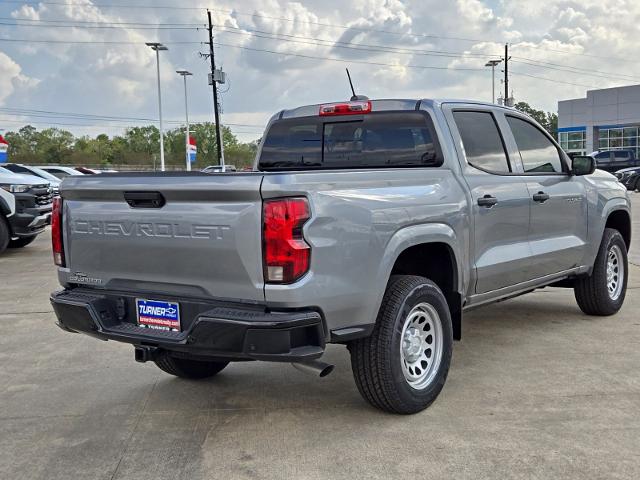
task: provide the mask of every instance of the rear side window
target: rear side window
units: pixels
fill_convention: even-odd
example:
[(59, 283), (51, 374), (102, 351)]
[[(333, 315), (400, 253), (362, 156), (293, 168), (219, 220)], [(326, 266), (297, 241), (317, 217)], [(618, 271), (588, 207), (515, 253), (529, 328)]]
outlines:
[(464, 146), (467, 162), (474, 167), (491, 172), (504, 173), (511, 171), (505, 148), (493, 115), (489, 112), (467, 111), (454, 111), (453, 115)]
[(615, 158), (618, 159), (628, 159), (629, 157), (629, 152), (625, 151), (615, 151), (614, 154)]
[(562, 173), (563, 171), (559, 150), (551, 141), (548, 137), (532, 124), (527, 121), (511, 116), (506, 116), (507, 120), (510, 126), (518, 148), (522, 161), (525, 173)]
[(442, 165), (442, 157), (430, 119), (420, 112), (390, 112), (363, 115), (344, 120), (332, 118), (310, 117), (287, 119), (274, 122), (266, 135), (259, 161), (259, 169), (264, 170), (315, 168), (325, 168), (329, 169), (346, 168), (407, 167), (433, 167)]

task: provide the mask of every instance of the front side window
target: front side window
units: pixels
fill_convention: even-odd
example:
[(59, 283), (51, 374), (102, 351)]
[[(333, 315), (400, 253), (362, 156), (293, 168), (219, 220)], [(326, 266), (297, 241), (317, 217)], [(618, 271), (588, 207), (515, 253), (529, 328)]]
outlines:
[(469, 111), (454, 111), (453, 114), (465, 151), (467, 162), (474, 167), (494, 173), (507, 173), (511, 171), (505, 148), (493, 115), (489, 112)]
[(561, 158), (558, 149), (544, 133), (532, 124), (527, 121), (516, 117), (506, 116), (511, 129), (521, 157), (525, 173), (562, 173), (563, 171)]

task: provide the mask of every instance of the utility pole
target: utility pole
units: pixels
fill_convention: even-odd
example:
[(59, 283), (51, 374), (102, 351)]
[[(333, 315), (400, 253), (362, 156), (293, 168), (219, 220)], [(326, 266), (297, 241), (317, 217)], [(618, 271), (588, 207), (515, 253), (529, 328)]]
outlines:
[(154, 42), (147, 42), (146, 45), (156, 52), (157, 76), (158, 102), (159, 112), (160, 141), (160, 161), (161, 171), (165, 171), (164, 144), (164, 136), (163, 121), (162, 106), (161, 85), (160, 78), (159, 55), (159, 51), (165, 51), (169, 49), (160, 43)]
[(508, 66), (508, 62), (510, 58), (508, 55), (508, 43), (505, 43), (505, 51), (504, 60), (505, 64), (504, 73), (504, 87), (505, 85), (504, 94), (504, 101), (505, 105), (508, 105), (509, 93), (509, 85)]
[(217, 83), (215, 79), (215, 73), (216, 71), (215, 64), (213, 38), (213, 29), (211, 13), (208, 9), (207, 11), (208, 21), (209, 45), (209, 54), (211, 66), (212, 83), (214, 106), (214, 113), (216, 129), (216, 141), (218, 162), (224, 172), (225, 168), (224, 163), (224, 158), (222, 148), (222, 134), (220, 125)]
[(187, 76), (191, 76), (192, 73), (184, 69), (175, 71), (183, 77), (184, 83), (185, 114), (186, 120), (185, 144), (186, 158), (186, 170), (191, 172), (191, 165), (189, 147), (190, 149), (189, 136), (189, 124), (188, 107), (187, 84)]
[(495, 103), (495, 66), (502, 62), (501, 58), (500, 60), (489, 60), (485, 65), (485, 67), (491, 67), (492, 71), (492, 103), (496, 104)]

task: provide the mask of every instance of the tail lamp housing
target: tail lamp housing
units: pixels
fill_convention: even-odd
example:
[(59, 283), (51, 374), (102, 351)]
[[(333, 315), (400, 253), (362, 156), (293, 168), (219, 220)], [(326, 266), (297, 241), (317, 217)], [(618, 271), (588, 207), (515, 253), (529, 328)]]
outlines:
[(65, 267), (65, 258), (63, 240), (62, 218), (63, 208), (63, 201), (61, 197), (53, 197), (51, 228), (53, 257), (55, 265), (62, 267)]
[(308, 200), (304, 197), (290, 197), (263, 201), (263, 257), (265, 282), (270, 283), (283, 284), (295, 282), (309, 271), (311, 247), (305, 242), (302, 231), (302, 226), (311, 218)]

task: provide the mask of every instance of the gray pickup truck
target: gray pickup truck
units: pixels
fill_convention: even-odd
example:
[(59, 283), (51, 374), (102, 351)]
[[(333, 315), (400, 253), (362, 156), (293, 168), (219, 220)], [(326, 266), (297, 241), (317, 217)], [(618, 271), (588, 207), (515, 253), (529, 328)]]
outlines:
[(631, 239), (630, 202), (625, 189), (612, 175), (596, 170), (593, 157), (568, 158), (545, 131), (528, 117), (512, 109), (468, 101), (404, 100), (360, 100), (279, 111), (268, 123), (252, 172), (209, 174), (200, 172), (108, 174), (65, 178), (53, 214), (53, 249), (62, 289), (50, 296), (61, 329), (133, 344), (137, 361), (154, 361), (163, 371), (184, 378), (205, 378), (217, 374), (231, 361), (255, 360), (289, 362), (323, 376), (333, 367), (319, 360), (329, 342), (348, 346), (355, 383), (365, 399), (379, 409), (404, 414), (419, 412), (433, 402), (445, 384), (455, 339), (461, 339), (463, 311), (546, 287), (573, 288), (578, 305), (588, 315), (613, 315), (623, 306), (627, 281), (627, 252)]

